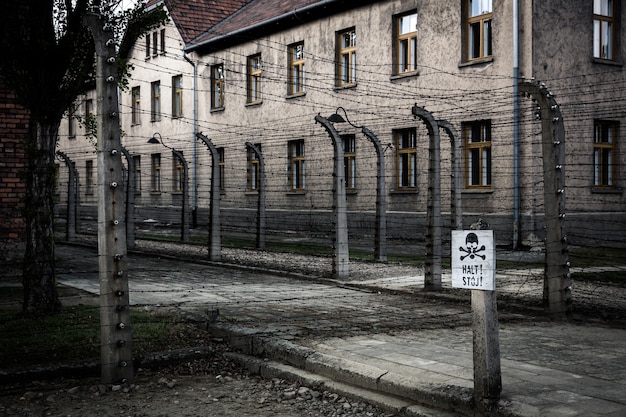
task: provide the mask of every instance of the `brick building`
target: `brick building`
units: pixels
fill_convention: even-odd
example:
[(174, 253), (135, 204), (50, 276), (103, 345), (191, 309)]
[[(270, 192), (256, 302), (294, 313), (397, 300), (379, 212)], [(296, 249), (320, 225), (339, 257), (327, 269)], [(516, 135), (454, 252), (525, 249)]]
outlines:
[(13, 274), (19, 266), (19, 262), (23, 257), (26, 238), (25, 233), (25, 226), (21, 210), (21, 198), (25, 190), (25, 186), (21, 178), (21, 171), (26, 165), (26, 161), (23, 146), (23, 139), (28, 134), (29, 112), (17, 104), (15, 95), (4, 83), (0, 82), (0, 261), (7, 267), (3, 267), (3, 274)]
[[(462, 202), (465, 226), (481, 217), (495, 229), (499, 244), (538, 245), (544, 238), (541, 126), (535, 119), (536, 104), (515, 92), (520, 81), (538, 79), (556, 95), (566, 128), (565, 161), (567, 223), (572, 243), (622, 243), (626, 240), (625, 153), (621, 151), (620, 126), (626, 118), (626, 76), (622, 67), (626, 46), (621, 40), (626, 12), (616, 1), (553, 0), (541, 2), (470, 0), (443, 2), (435, 0), (335, 1), (302, 0), (287, 2), (262, 0), (214, 2), (166, 0), (173, 21), (136, 42), (131, 61), (135, 67), (128, 91), (121, 92), (122, 140), (135, 161), (136, 220), (156, 219), (164, 223), (178, 223), (182, 195), (183, 164), (168, 148), (147, 142), (154, 134), (166, 145), (182, 152), (189, 166), (190, 202), (200, 224), (207, 223), (212, 157), (195, 136), (199, 131), (212, 140), (220, 154), (222, 228), (245, 232), (252, 231), (258, 195), (259, 161), (246, 146), (246, 141), (260, 147), (265, 161), (267, 228), (277, 232), (328, 235), (332, 224), (332, 146), (325, 130), (313, 120), (318, 113), (326, 117), (338, 111), (355, 125), (370, 128), (385, 146), (388, 238), (423, 239), (427, 196), (428, 135), (424, 126), (410, 114), (415, 103), (454, 125), (462, 145)], [(344, 143), (349, 235), (373, 235), (377, 155), (360, 130), (346, 123), (336, 125)], [(95, 150), (69, 117), (63, 128), (61, 147), (74, 161), (83, 179), (81, 199), (85, 216), (95, 212), (94, 188)], [(446, 225), (451, 194), (451, 143), (442, 135), (442, 204)], [(90, 93), (77, 106), (79, 114), (93, 112), (94, 96)], [(152, 1), (149, 8), (163, 3)]]

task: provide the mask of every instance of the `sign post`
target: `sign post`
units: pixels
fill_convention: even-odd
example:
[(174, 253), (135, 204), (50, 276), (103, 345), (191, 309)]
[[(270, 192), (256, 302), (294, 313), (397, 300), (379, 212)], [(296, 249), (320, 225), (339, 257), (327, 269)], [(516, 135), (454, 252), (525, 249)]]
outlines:
[(493, 230), (464, 230), (462, 231), (452, 231), (452, 246), (451, 250), (452, 262), (452, 287), (471, 289), (471, 298), (473, 326), (474, 398), (477, 404), (481, 404), (498, 400), (502, 389), (498, 324), (495, 285), (496, 255)]

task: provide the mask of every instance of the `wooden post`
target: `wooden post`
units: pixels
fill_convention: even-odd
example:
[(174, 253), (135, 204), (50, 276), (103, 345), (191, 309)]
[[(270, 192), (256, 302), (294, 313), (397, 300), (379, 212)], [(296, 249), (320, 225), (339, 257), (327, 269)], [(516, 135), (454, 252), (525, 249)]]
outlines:
[(113, 384), (128, 383), (133, 380), (133, 370), (131, 350), (131, 330), (126, 259), (127, 251), (126, 238), (122, 156), (120, 138), (119, 111), (117, 84), (117, 65), (115, 45), (112, 29), (106, 29), (102, 15), (91, 13), (85, 17), (85, 23), (90, 29), (95, 42), (97, 66), (96, 78), (98, 134), (97, 140), (98, 186), (98, 252), (99, 264), (100, 298), (101, 352), (101, 377), (103, 383)]
[(474, 375), (474, 397), (477, 403), (484, 401), (494, 401), (499, 399), (502, 388), (500, 354), (499, 333), (497, 312), (496, 291), (471, 290), (471, 300), (473, 323), (473, 353)]

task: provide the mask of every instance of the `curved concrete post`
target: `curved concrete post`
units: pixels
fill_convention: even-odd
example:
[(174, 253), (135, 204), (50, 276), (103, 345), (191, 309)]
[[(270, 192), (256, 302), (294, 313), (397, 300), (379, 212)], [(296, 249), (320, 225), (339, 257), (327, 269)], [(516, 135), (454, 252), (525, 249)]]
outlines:
[(446, 120), (440, 120), (436, 121), (441, 129), (442, 128), (449, 136), (451, 144), (451, 197), (451, 230), (463, 230), (462, 209), (462, 181), (463, 179), (461, 171), (460, 162), (462, 158), (461, 153), (461, 140), (456, 130), (452, 124)]
[(189, 202), (188, 193), (189, 185), (188, 174), (189, 170), (188, 168), (188, 164), (181, 151), (179, 151), (173, 148), (170, 148), (177, 159), (178, 158), (180, 160), (183, 166), (183, 177), (182, 192), (181, 215), (181, 241), (185, 243), (189, 241), (189, 223), (188, 219), (189, 215)]
[(375, 244), (374, 257), (380, 262), (385, 262), (387, 259), (386, 232), (386, 205), (385, 169), (384, 150), (377, 136), (366, 127), (361, 127), (362, 133), (371, 141), (375, 148), (377, 156), (377, 177), (376, 200), (376, 214), (375, 237)]
[(335, 233), (334, 252), (332, 267), (333, 277), (340, 279), (344, 279), (349, 277), (349, 253), (347, 223), (347, 211), (345, 181), (343, 144), (341, 138), (331, 122), (318, 114), (315, 117), (315, 121), (323, 126), (327, 131), (331, 139), (334, 148), (333, 195), (335, 200), (333, 205)]
[(535, 82), (519, 82), (519, 91), (529, 95), (537, 102), (542, 129), (542, 141), (544, 188), (544, 198), (546, 233), (544, 279), (544, 300), (548, 303), (551, 316), (558, 319), (567, 318), (571, 313), (572, 304), (571, 293), (572, 280), (569, 270), (569, 260), (567, 246), (567, 241), (564, 230), (565, 224), (565, 177), (564, 172), (565, 150), (565, 134), (562, 116), (557, 102), (554, 97), (543, 83)]
[(210, 260), (221, 260), (221, 236), (220, 213), (220, 201), (221, 197), (220, 190), (220, 184), (219, 153), (212, 141), (200, 132), (196, 134), (196, 138), (200, 140), (206, 145), (210, 152), (212, 157), (211, 185), (210, 202), (209, 231), (209, 246), (208, 248)]
[(126, 196), (126, 230), (127, 248), (134, 248), (135, 244), (135, 230), (134, 207), (135, 185), (135, 166), (133, 158), (124, 146), (119, 146), (127, 162), (128, 171), (127, 169)]
[(252, 150), (259, 160), (259, 188), (258, 193), (257, 218), (256, 245), (257, 249), (265, 249), (265, 227), (266, 223), (265, 204), (265, 196), (266, 192), (265, 181), (265, 167), (264, 158), (259, 148), (250, 142), (246, 142), (246, 147)]
[(78, 173), (71, 159), (62, 151), (57, 151), (55, 154), (63, 160), (69, 171), (68, 186), (67, 212), (66, 225), (66, 239), (69, 241), (74, 241), (78, 230)]
[(431, 113), (421, 107), (414, 105), (412, 109), (412, 114), (419, 119), (426, 125), (429, 136), (428, 192), (427, 203), (427, 221), (425, 275), (425, 281), (424, 285), (426, 290), (441, 290), (442, 286), (441, 275), (442, 249), (441, 214), (441, 193), (440, 160), (441, 158), (439, 128), (437, 122), (433, 117)]

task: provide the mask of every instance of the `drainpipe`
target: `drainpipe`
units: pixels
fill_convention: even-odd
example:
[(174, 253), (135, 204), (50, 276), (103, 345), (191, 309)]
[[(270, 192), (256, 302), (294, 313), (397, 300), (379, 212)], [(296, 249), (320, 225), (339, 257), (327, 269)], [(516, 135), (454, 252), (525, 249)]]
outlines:
[(519, 164), (519, 99), (518, 95), (519, 61), (519, 5), (518, 0), (513, 0), (513, 120), (513, 171), (514, 183), (513, 187), (514, 193), (513, 198), (514, 202), (513, 227), (513, 249), (518, 249), (520, 241), (520, 219)]
[(184, 59), (192, 65), (193, 69), (193, 74), (192, 89), (193, 93), (192, 106), (192, 128), (193, 132), (192, 139), (192, 171), (191, 175), (192, 179), (191, 190), (192, 210), (192, 228), (197, 228), (197, 140), (196, 142), (197, 127), (197, 65), (184, 53), (183, 55)]

